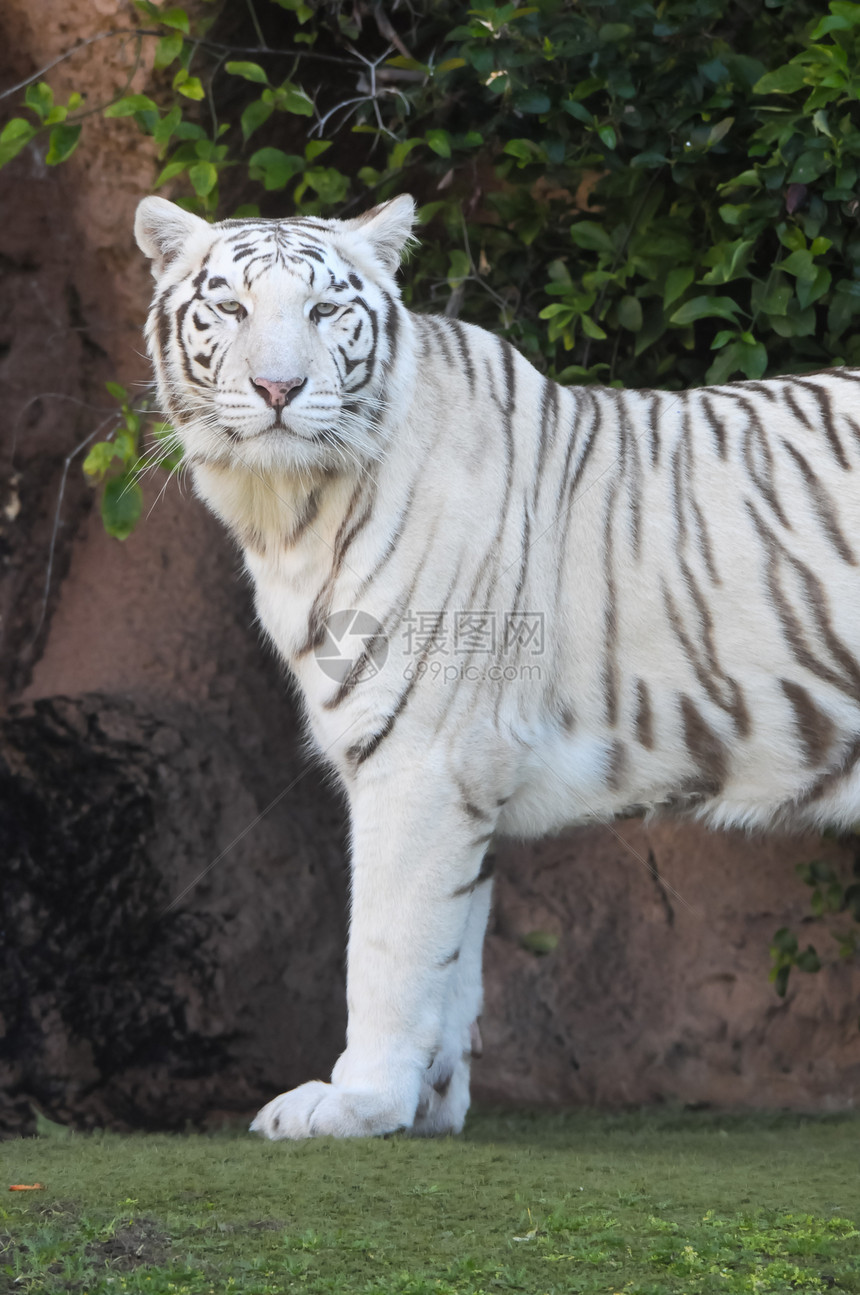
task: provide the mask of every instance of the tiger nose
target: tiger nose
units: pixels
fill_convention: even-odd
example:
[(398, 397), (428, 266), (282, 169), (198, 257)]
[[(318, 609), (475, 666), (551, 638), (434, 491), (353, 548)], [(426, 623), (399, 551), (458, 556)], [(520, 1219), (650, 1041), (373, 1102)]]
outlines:
[(295, 378), (284, 380), (272, 380), (261, 377), (250, 379), (253, 386), (263, 398), (268, 406), (274, 409), (279, 409), (285, 407), (305, 384), (306, 378)]

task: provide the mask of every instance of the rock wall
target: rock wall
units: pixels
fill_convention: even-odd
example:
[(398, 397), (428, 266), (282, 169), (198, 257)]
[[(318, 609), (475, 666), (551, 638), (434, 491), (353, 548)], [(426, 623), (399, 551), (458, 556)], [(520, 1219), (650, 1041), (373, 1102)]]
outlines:
[[(65, 166), (49, 170), (30, 149), (0, 174), (5, 204), (0, 265), (7, 304), (0, 326), (3, 443), (0, 464), (0, 682), (6, 707), (0, 737), (0, 911), (4, 932), (0, 976), (0, 1124), (11, 1131), (30, 1127), (34, 1106), (80, 1127), (171, 1127), (246, 1111), (285, 1087), (328, 1071), (342, 1044), (346, 885), (343, 806), (302, 752), (298, 717), (281, 670), (259, 638), (236, 554), (211, 517), (173, 480), (125, 545), (105, 537), (80, 471), (81, 448), (109, 409), (103, 380), (145, 381), (141, 336), (149, 279), (130, 235), (134, 206), (152, 181), (151, 151), (130, 123), (93, 120), (88, 145)], [(611, 829), (588, 829), (530, 847), (504, 846), (486, 959), (485, 1057), (474, 1072), (476, 1093), (491, 1100), (620, 1104), (660, 1101), (832, 1109), (854, 1104), (860, 1082), (856, 968), (836, 964), (815, 977), (794, 976), (784, 1001), (769, 986), (767, 946), (776, 928), (801, 922), (808, 897), (792, 866), (813, 856), (847, 860), (847, 848), (814, 839), (749, 840), (682, 825), (625, 823)], [(104, 0), (72, 0), (59, 11), (45, 0), (7, 0), (0, 85), (12, 84), (77, 40), (132, 23), (131, 10)], [(88, 90), (91, 104), (107, 97), (124, 57), (113, 37), (79, 50), (51, 79)], [(830, 937), (813, 922), (808, 938), (826, 948)]]

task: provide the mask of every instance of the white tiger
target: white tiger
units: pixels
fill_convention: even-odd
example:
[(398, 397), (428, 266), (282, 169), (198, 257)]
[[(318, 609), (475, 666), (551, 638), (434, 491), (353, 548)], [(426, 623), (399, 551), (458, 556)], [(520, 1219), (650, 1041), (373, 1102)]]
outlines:
[[(400, 302), (394, 276), (413, 223), (413, 202), (403, 195), (353, 220), (234, 220), (212, 225), (156, 197), (141, 202), (135, 231), (158, 283), (146, 333), (164, 408), (181, 438), (197, 491), (237, 538), (254, 581), (259, 618), (302, 688), (312, 737), (346, 788), (352, 818), (352, 905), (348, 957), (348, 1034), (330, 1083), (309, 1082), (266, 1104), (251, 1127), (272, 1138), (460, 1131), (469, 1103), (469, 1065), (481, 1003), (481, 951), (490, 902), (493, 835), (529, 836), (633, 811), (685, 808), (715, 826), (850, 823), (860, 810), (860, 369), (670, 393), (558, 387), (500, 339), (452, 319), (411, 314)], [(338, 674), (330, 635), (356, 628)]]

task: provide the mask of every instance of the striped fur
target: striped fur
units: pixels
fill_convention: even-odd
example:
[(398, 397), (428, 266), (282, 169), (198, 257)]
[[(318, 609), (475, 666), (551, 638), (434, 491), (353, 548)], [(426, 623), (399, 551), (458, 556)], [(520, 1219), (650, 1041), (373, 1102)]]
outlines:
[[(503, 340), (454, 320), (412, 315), (401, 304), (393, 275), (411, 226), (412, 203), (401, 197), (354, 221), (295, 220), (204, 223), (155, 198), (143, 201), (136, 230), (158, 280), (147, 335), (163, 401), (182, 439), (199, 493), (237, 536), (255, 585), (259, 618), (301, 685), (313, 737), (347, 789), (352, 819), (353, 886), (347, 1047), (329, 1084), (307, 1084), (265, 1106), (255, 1126), (271, 1137), (459, 1129), (467, 1109), (470, 1031), (481, 1005), (480, 957), (490, 893), (488, 850), (494, 833), (530, 836), (634, 811), (686, 810), (716, 826), (849, 825), (860, 812), (860, 375), (851, 369), (674, 393), (559, 387), (542, 377)], [(329, 616), (359, 608), (379, 623), (336, 680), (320, 666)], [(303, 383), (278, 418), (252, 380)], [(456, 625), (478, 622), (494, 635), (457, 640)], [(525, 632), (542, 617), (541, 651)], [(225, 317), (222, 300), (241, 308)]]

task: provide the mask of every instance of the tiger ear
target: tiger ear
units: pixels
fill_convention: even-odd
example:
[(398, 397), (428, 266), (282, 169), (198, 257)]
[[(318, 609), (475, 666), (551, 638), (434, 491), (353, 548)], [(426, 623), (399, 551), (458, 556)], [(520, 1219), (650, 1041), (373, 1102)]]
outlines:
[(409, 194), (403, 194), (372, 208), (361, 215), (344, 223), (362, 236), (372, 247), (378, 259), (389, 272), (394, 273), (398, 269), (404, 249), (413, 241), (412, 230), (415, 219), (415, 202)]
[(161, 275), (170, 263), (195, 236), (211, 229), (207, 222), (164, 199), (156, 196), (150, 196), (141, 200), (137, 209), (134, 229), (135, 237), (139, 247), (152, 262), (152, 272), (156, 278)]

